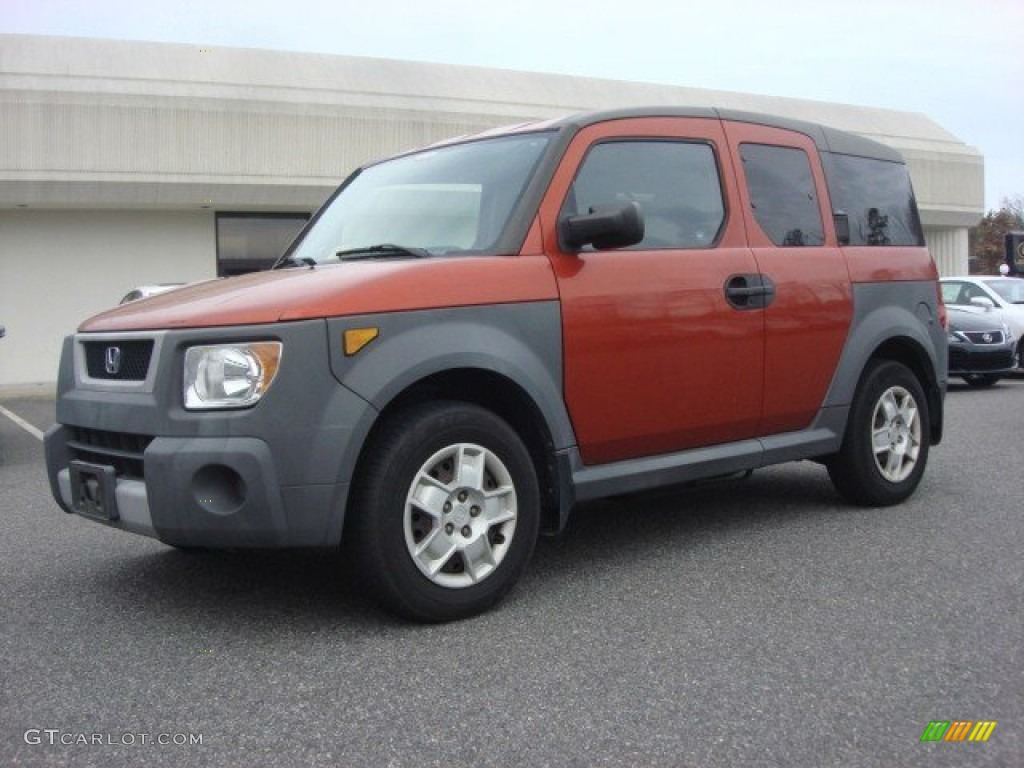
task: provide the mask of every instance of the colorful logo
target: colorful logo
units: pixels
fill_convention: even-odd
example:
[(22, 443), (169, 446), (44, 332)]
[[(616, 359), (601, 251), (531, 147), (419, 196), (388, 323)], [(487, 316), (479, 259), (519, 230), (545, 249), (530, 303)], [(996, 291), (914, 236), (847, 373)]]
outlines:
[(988, 741), (998, 721), (931, 721), (926, 728), (920, 739), (921, 742), (936, 742), (940, 741), (959, 742), (967, 741), (978, 742)]

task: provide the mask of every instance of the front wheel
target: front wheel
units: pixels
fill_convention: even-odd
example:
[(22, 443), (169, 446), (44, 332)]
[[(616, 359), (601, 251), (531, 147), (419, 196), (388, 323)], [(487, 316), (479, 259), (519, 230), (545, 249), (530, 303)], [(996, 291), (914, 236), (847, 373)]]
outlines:
[(871, 363), (864, 373), (856, 391), (841, 450), (827, 462), (830, 479), (842, 496), (854, 503), (866, 506), (888, 506), (902, 502), (912, 494), (920, 482), (927, 460), (930, 442), (930, 425), (927, 401), (918, 379), (905, 365), (893, 361), (882, 360)]
[(508, 424), (489, 411), (468, 403), (442, 402), (418, 406), (392, 417), (368, 448), (367, 459), (361, 463), (352, 513), (355, 517), (346, 533), (352, 556), (358, 561), (361, 575), (386, 606), (402, 616), (419, 621), (448, 621), (481, 613), (502, 598), (522, 575), (536, 543), (539, 521), (539, 489), (533, 463), (521, 439)]

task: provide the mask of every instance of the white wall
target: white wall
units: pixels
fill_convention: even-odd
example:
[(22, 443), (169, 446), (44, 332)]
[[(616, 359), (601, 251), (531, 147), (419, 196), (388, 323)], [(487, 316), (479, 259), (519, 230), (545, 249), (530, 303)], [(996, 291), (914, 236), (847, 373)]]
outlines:
[(55, 381), (62, 339), (88, 316), (116, 305), (124, 294), (138, 285), (165, 282), (190, 282), (216, 276), (215, 220), (212, 211), (146, 211), (0, 210), (0, 325), (6, 325), (7, 337), (0, 340), (0, 386)]
[(968, 274), (968, 229), (964, 227), (950, 227), (946, 228), (930, 227), (925, 227), (924, 231), (926, 243), (942, 277), (962, 275)]

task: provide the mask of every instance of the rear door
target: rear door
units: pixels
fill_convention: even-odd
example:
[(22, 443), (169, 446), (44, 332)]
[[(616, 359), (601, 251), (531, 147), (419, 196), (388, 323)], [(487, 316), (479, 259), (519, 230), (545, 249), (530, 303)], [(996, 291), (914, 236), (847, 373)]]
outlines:
[(831, 207), (817, 149), (812, 139), (804, 134), (754, 124), (723, 121), (733, 155), (739, 159), (742, 182), (739, 193), (749, 241), (764, 281), (774, 287), (775, 298), (765, 311), (764, 402), (759, 434), (766, 435), (807, 428), (820, 408), (835, 371), (852, 319), (852, 292), (846, 260), (835, 239)]
[[(761, 411), (763, 364), (763, 313), (747, 295), (732, 305), (725, 295), (729, 285), (757, 283), (757, 265), (743, 238), (743, 218), (734, 183), (735, 177), (720, 120), (697, 118), (642, 118), (606, 122), (582, 129), (570, 145), (539, 212), (545, 244), (558, 281), (562, 308), (565, 358), (565, 395), (584, 462), (590, 465), (743, 439), (755, 435)], [(560, 249), (557, 233), (558, 219), (599, 205), (636, 202), (645, 216), (646, 235), (643, 243), (627, 249), (570, 253)]]

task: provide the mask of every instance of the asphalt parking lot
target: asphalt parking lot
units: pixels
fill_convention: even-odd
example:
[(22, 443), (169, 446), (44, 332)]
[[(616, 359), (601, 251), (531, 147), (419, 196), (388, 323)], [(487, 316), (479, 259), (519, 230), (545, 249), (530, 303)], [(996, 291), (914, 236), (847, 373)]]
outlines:
[[(38, 438), (0, 412), (0, 616), (0, 765), (489, 766), (1016, 766), (1024, 755), (1024, 604), (1024, 490), (1024, 378), (978, 392), (954, 383), (947, 399), (947, 438), (933, 453), (923, 485), (907, 505), (882, 511), (843, 506), (821, 468), (808, 462), (759, 471), (748, 480), (607, 501), (579, 510), (563, 537), (541, 540), (527, 577), (500, 608), (478, 619), (442, 626), (414, 626), (390, 619), (341, 578), (336, 557), (320, 552), (187, 554), (62, 513), (49, 497)], [(997, 721), (986, 743), (920, 742), (927, 725), (933, 720)], [(53, 399), (7, 396), (0, 406), (40, 431), (52, 421)]]

